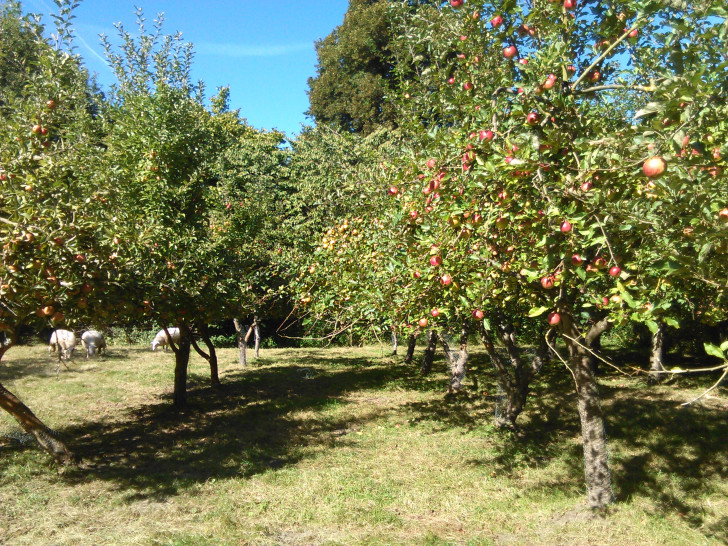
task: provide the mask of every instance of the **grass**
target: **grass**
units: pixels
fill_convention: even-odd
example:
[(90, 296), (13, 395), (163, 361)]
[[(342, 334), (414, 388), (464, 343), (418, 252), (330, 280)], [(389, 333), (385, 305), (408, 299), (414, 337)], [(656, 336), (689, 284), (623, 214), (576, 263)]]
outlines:
[(711, 398), (686, 409), (679, 406), (709, 381), (682, 381), (679, 385), (647, 387), (642, 380), (609, 374), (602, 378), (603, 403), (606, 411), (616, 503), (607, 514), (595, 515), (585, 509), (579, 426), (568, 372), (554, 364), (536, 384), (519, 435), (494, 431), (491, 422), (498, 393), (484, 355), (475, 351), (465, 394), (447, 398), (443, 360), (436, 361), (437, 373), (425, 379), (377, 346), (360, 349), (268, 349), (247, 369), (239, 368), (235, 349), (220, 350), (221, 390), (209, 388), (204, 360), (192, 356), (188, 408), (178, 413), (171, 410), (173, 356), (138, 347), (111, 347), (108, 356), (89, 361), (79, 358), (55, 380), (55, 366), (42, 346), (12, 348), (0, 370), (0, 380), (65, 438), (83, 462), (78, 468), (58, 469), (32, 444), (24, 445), (6, 436), (19, 430), (8, 414), (0, 413), (0, 544), (523, 544), (718, 544), (728, 541), (728, 395), (723, 387)]

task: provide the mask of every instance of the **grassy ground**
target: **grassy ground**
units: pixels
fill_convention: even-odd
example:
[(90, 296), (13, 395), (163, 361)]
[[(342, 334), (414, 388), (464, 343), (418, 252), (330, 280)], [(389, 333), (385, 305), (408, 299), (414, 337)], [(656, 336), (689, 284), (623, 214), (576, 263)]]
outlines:
[(700, 392), (697, 382), (648, 388), (642, 380), (614, 375), (604, 376), (601, 390), (607, 415), (614, 488), (618, 501), (608, 514), (596, 516), (585, 509), (579, 426), (568, 373), (554, 364), (536, 384), (520, 435), (496, 432), (491, 425), (497, 391), (483, 353), (474, 353), (467, 392), (454, 399), (445, 396), (444, 362), (437, 360), (437, 373), (425, 380), (379, 347), (359, 349), (263, 350), (261, 358), (245, 371), (238, 366), (234, 349), (220, 351), (222, 390), (209, 389), (204, 360), (191, 358), (190, 407), (180, 414), (170, 409), (174, 357), (142, 347), (111, 347), (108, 356), (87, 362), (80, 357), (56, 381), (54, 365), (43, 346), (12, 348), (0, 370), (0, 380), (64, 437), (83, 461), (81, 467), (59, 470), (37, 448), (6, 437), (18, 431), (13, 419), (0, 413), (0, 544), (703, 544), (728, 542), (728, 393), (724, 388), (694, 407), (680, 408), (679, 403)]

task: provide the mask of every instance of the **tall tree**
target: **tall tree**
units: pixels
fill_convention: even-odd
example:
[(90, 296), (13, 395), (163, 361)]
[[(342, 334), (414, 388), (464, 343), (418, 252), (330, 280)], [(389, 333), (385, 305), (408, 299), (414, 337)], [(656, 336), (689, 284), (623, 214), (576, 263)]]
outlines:
[(390, 126), (395, 125), (395, 111), (386, 98), (395, 91), (395, 81), (393, 77), (393, 66), (389, 60), (392, 36), (388, 19), (388, 0), (351, 0), (344, 22), (326, 37), (316, 43), (318, 59), (317, 75), (309, 79), (309, 90), (310, 108), (307, 114), (313, 117), (318, 124), (327, 124), (340, 131), (370, 133), (380, 125)]

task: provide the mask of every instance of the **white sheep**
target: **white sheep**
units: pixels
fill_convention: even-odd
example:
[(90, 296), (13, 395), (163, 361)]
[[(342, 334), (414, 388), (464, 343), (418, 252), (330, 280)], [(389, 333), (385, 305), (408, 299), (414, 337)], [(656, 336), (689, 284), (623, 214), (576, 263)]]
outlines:
[[(165, 351), (169, 342), (169, 340), (165, 333), (164, 329), (161, 329), (156, 335), (151, 344), (152, 351), (156, 350), (157, 346), (162, 346)], [(169, 335), (174, 343), (179, 343), (180, 339), (180, 332), (179, 328), (168, 328)]]
[(88, 330), (81, 335), (81, 342), (86, 351), (86, 357), (87, 359), (92, 355), (101, 353), (102, 351), (106, 352), (106, 344), (104, 336), (102, 333), (96, 330)]
[(49, 352), (55, 352), (58, 350), (60, 358), (70, 359), (71, 358), (76, 345), (76, 336), (71, 330), (59, 329), (54, 331), (50, 338), (49, 347)]

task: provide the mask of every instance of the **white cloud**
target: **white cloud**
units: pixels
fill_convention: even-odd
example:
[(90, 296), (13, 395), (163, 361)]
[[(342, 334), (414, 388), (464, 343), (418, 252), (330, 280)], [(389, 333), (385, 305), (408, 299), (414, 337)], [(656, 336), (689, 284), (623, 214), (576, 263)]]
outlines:
[(193, 44), (196, 53), (238, 58), (245, 57), (267, 57), (282, 56), (309, 50), (313, 50), (314, 44), (311, 42), (277, 45), (246, 45), (218, 43), (201, 42)]

